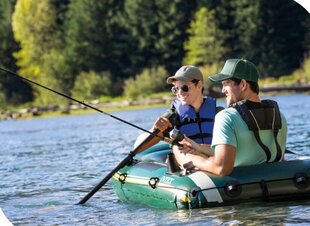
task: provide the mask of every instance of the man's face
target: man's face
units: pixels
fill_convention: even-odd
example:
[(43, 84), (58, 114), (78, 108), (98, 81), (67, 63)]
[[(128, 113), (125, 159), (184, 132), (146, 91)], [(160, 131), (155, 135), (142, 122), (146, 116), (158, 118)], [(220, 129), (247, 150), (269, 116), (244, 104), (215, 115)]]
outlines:
[(197, 98), (199, 94), (200, 92), (201, 94), (201, 88), (199, 88), (201, 84), (200, 85), (201, 81), (199, 81), (199, 83), (195, 85), (194, 83), (190, 82), (175, 81), (173, 84), (175, 86), (171, 89), (174, 89), (175, 93), (175, 94), (180, 101), (181, 101), (183, 105), (192, 105)]
[(227, 107), (231, 106), (232, 104), (237, 102), (241, 100), (242, 100), (243, 97), (241, 87), (242, 83), (238, 84), (231, 80), (224, 80), (226, 81), (222, 81), (222, 93), (226, 95), (226, 101)]

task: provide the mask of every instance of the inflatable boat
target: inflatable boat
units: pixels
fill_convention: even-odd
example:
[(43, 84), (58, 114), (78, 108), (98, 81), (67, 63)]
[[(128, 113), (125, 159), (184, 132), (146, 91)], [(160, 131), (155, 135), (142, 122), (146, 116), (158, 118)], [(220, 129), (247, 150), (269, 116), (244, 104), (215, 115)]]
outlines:
[(228, 205), (244, 202), (257, 201), (276, 201), (300, 199), (310, 199), (310, 159), (286, 161), (242, 167), (235, 167), (230, 176), (216, 176), (203, 171), (191, 170), (174, 170), (172, 166), (174, 164), (171, 159), (171, 150), (167, 144), (161, 144), (152, 147), (137, 155), (130, 163), (114, 174), (112, 182), (114, 189), (120, 200), (128, 202), (133, 202), (157, 208), (178, 209), (186, 209), (201, 208)]

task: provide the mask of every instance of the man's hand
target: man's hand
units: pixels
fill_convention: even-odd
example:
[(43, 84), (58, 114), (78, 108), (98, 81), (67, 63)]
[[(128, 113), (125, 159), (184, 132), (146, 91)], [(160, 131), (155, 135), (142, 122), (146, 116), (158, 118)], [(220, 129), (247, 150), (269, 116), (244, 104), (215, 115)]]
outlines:
[(161, 117), (158, 117), (154, 124), (152, 128), (153, 130), (158, 129), (162, 132), (169, 128), (173, 127), (172, 126), (169, 120), (170, 119), (168, 119), (163, 116), (159, 116)]
[(182, 147), (179, 147), (180, 152), (185, 154), (188, 153), (195, 154), (195, 152), (198, 153), (202, 153), (208, 156), (212, 156), (214, 155), (214, 151), (210, 148), (210, 145), (206, 144), (199, 144), (193, 140), (189, 138), (185, 135), (184, 134), (184, 138), (182, 141), (178, 142), (183, 145), (183, 149)]

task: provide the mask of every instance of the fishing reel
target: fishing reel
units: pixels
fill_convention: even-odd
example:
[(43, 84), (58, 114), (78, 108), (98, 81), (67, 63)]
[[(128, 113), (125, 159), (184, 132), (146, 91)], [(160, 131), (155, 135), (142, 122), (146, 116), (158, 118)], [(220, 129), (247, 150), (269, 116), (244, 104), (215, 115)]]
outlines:
[(184, 135), (177, 129), (174, 127), (169, 133), (169, 135), (172, 141), (172, 144), (177, 144), (184, 139)]
[[(177, 161), (172, 151), (167, 155), (167, 172), (168, 174), (172, 174), (180, 172), (181, 170)], [(169, 136), (171, 140), (170, 147), (171, 149), (173, 144), (174, 145), (183, 146), (182, 144), (179, 144), (180, 141), (184, 139), (184, 135), (175, 127), (169, 132)]]

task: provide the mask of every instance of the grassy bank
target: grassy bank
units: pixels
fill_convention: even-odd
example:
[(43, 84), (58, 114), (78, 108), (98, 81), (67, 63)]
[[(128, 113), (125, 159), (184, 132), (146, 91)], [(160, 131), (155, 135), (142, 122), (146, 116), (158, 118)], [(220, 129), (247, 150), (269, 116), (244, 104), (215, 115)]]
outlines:
[(105, 113), (120, 111), (143, 109), (157, 107), (170, 106), (170, 103), (173, 98), (170, 92), (166, 92), (159, 94), (153, 95), (148, 97), (140, 98), (137, 100), (128, 100), (124, 98), (112, 98), (108, 99), (105, 97), (102, 99), (89, 102), (86, 103), (96, 109), (92, 109), (78, 103), (72, 102), (72, 104), (59, 105), (43, 106), (34, 107), (32, 106), (25, 106), (17, 108), (10, 110), (3, 110), (0, 115), (0, 120), (19, 120), (21, 119), (26, 120), (38, 118), (56, 117), (63, 116), (67, 116), (85, 114), (99, 113), (101, 111)]

